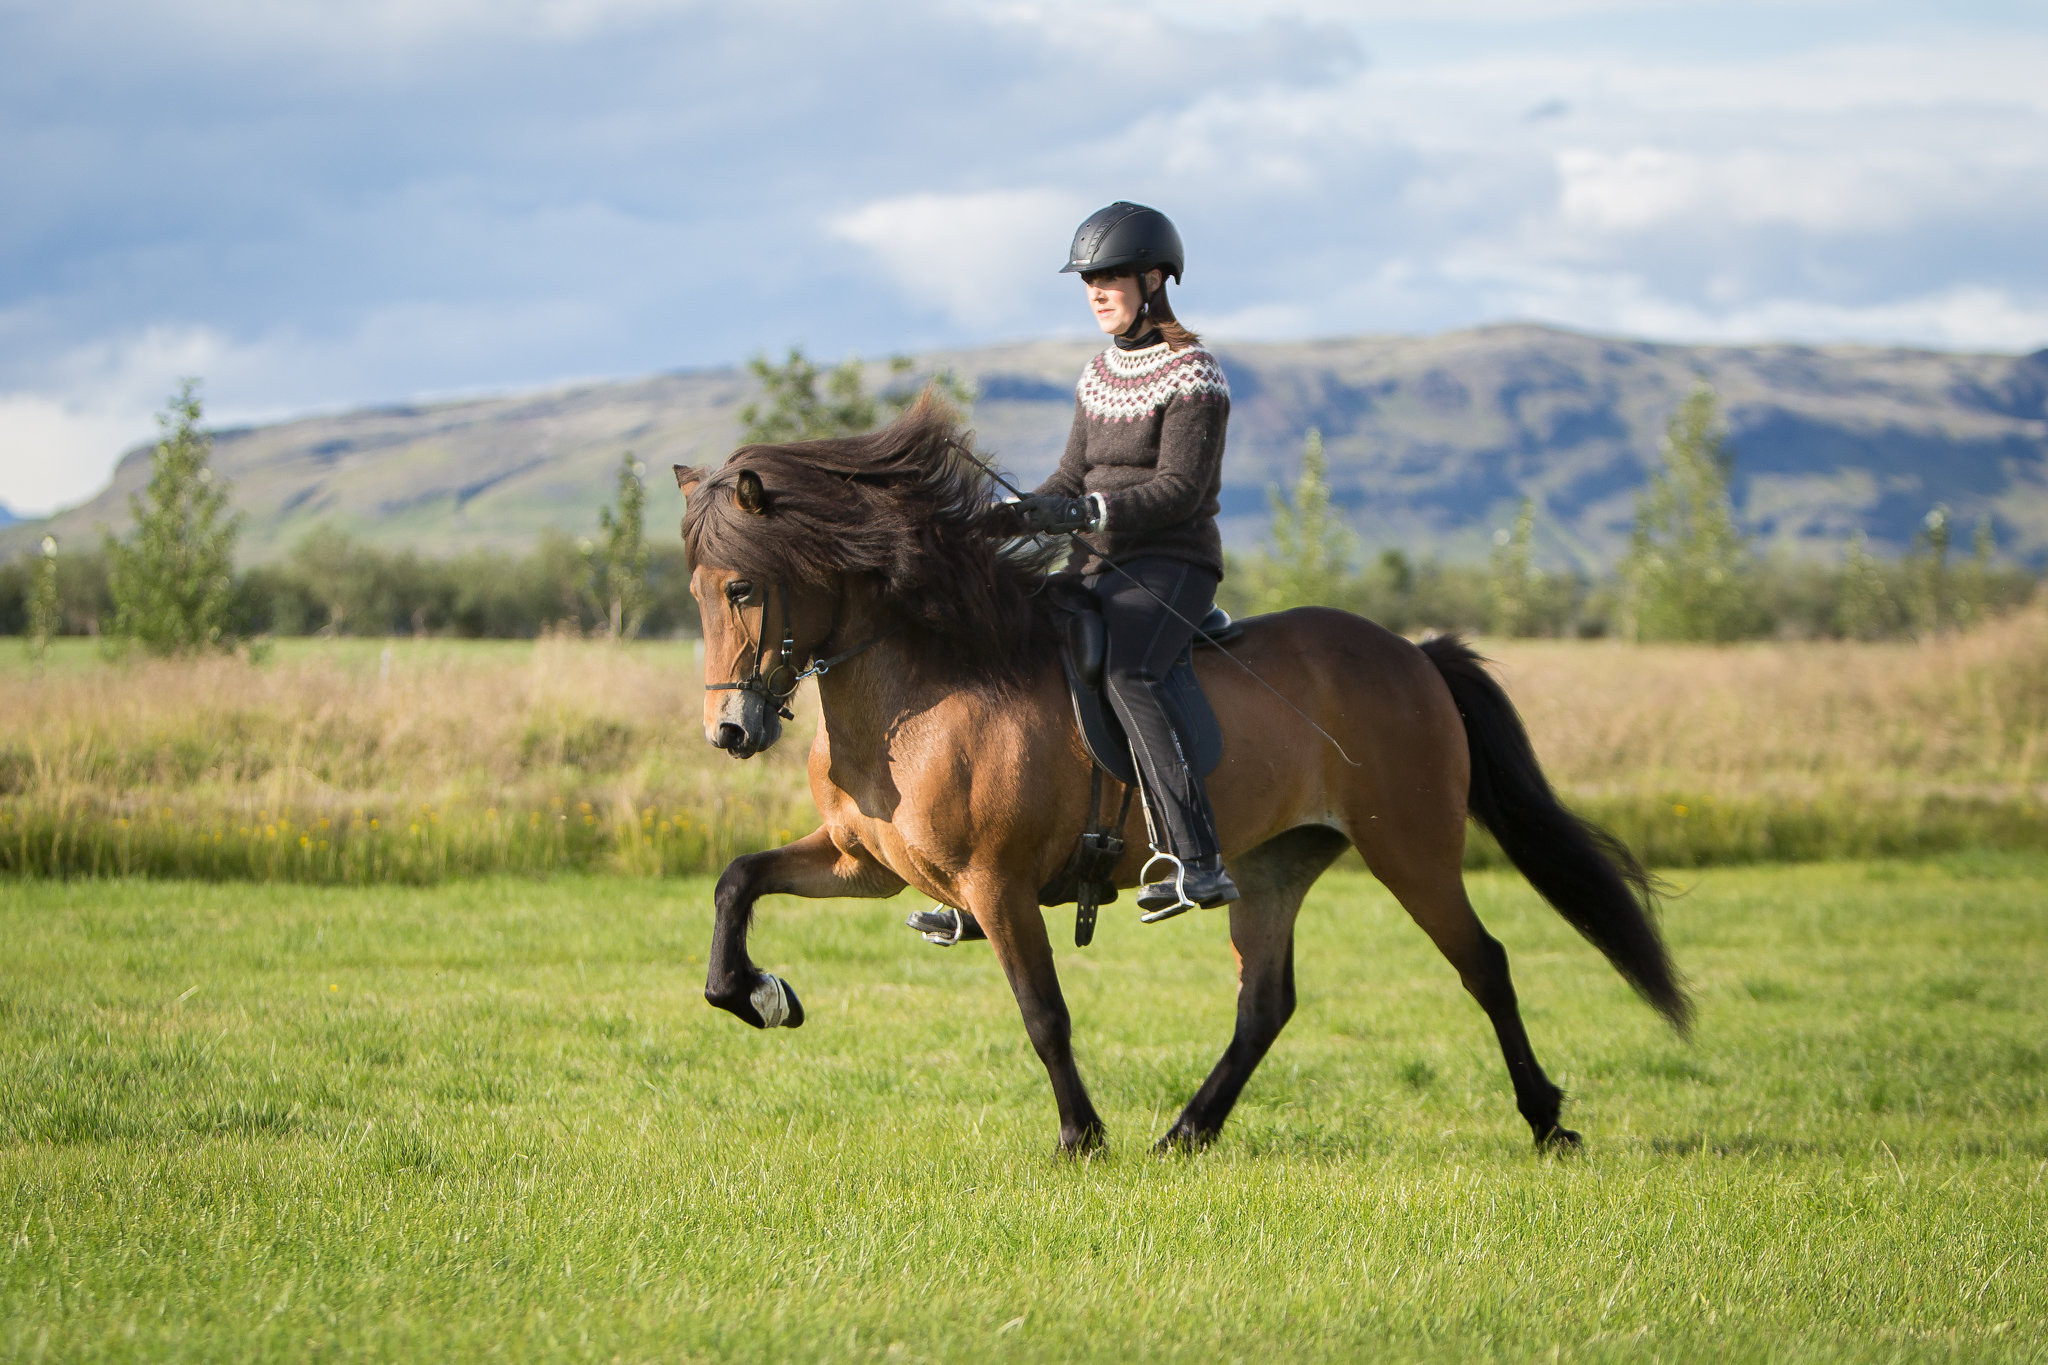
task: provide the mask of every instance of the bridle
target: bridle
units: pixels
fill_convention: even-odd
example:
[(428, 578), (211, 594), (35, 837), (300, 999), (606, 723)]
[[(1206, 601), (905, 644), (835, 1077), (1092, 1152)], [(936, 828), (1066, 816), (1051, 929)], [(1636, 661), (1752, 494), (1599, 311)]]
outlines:
[[(764, 591), (759, 629), (755, 634), (755, 651), (749, 676), (734, 682), (704, 684), (706, 691), (733, 690), (759, 695), (773, 712), (784, 720), (795, 720), (787, 702), (804, 679), (824, 676), (831, 670), (893, 635), (895, 626), (885, 630), (854, 647), (798, 670), (795, 663), (797, 652), (793, 636), (793, 617), (788, 590), (779, 577)], [(768, 660), (767, 631), (770, 610), (777, 592), (783, 600), (784, 629), (771, 666), (764, 673), (763, 664)], [(837, 612), (826, 640), (837, 631)]]

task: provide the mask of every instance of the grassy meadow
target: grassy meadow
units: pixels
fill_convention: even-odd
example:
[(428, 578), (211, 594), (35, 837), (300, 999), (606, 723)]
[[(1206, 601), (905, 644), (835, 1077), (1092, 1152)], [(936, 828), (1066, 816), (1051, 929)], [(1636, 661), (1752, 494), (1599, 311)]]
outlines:
[(1335, 872), (1313, 896), (1300, 928), (1301, 1007), (1216, 1147), (1191, 1159), (1146, 1150), (1213, 1061), (1231, 1028), (1232, 968), (1220, 914), (1144, 928), (1112, 906), (1094, 947), (1059, 953), (1084, 1069), (1113, 1131), (1107, 1152), (1085, 1163), (1054, 1159), (1051, 1097), (986, 948), (934, 951), (897, 926), (909, 902), (764, 902), (757, 955), (802, 991), (811, 1019), (800, 1032), (759, 1034), (700, 1003), (709, 885), (703, 878), (476, 878), (430, 888), (89, 880), (16, 882), (0, 902), (0, 1355), (23, 1360), (1387, 1360), (2048, 1361), (2048, 856), (1975, 854), (1934, 860), (1719, 869), (1690, 874), (1665, 923), (1702, 1005), (1694, 1041), (1677, 1041), (1516, 877), (1475, 873), (1474, 901), (1511, 953), (1533, 1036), (1588, 1143), (1576, 1156), (1532, 1153), (1484, 1020), (1421, 934), (1365, 875)]
[[(278, 642), (266, 659), (106, 662), (88, 641), (66, 641), (43, 666), (0, 650), (0, 874), (157, 876), (343, 883), (436, 882), (452, 876), (585, 870), (638, 875), (715, 871), (737, 851), (783, 840), (813, 823), (801, 760), (816, 709), (800, 697), (794, 733), (769, 754), (737, 764), (702, 741), (700, 667), (689, 643), (611, 645), (560, 637), (534, 642), (299, 640)], [(1967, 634), (1914, 643), (1761, 643), (1719, 648), (1549, 641), (1489, 642), (1551, 774), (1574, 801), (1662, 866), (1948, 852), (1967, 848), (2048, 849), (2048, 612), (2030, 611)], [(1498, 851), (1475, 839), (1472, 865), (1497, 864)]]

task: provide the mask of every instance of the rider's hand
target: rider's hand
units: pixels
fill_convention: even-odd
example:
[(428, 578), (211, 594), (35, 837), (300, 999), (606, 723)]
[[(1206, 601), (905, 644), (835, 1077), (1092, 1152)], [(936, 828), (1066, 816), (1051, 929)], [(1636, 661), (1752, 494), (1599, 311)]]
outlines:
[(1062, 534), (1098, 530), (1103, 519), (1104, 505), (1099, 495), (1077, 498), (1054, 495), (1030, 495), (997, 505), (990, 513), (990, 524), (997, 534), (1016, 536), (1039, 534)]

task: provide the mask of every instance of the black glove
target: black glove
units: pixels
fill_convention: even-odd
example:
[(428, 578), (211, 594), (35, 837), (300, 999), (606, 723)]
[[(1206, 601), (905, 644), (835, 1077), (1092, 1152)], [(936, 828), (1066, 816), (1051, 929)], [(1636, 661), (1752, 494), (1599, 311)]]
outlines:
[(997, 534), (1012, 536), (1039, 534), (1062, 534), (1095, 529), (1099, 521), (1100, 499), (1050, 495), (1032, 495), (998, 505), (991, 511), (990, 522)]

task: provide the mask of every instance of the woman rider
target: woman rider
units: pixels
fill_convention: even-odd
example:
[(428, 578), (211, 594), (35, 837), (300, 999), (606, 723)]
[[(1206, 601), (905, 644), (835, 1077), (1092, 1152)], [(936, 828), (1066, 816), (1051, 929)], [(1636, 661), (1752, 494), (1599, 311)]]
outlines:
[(1176, 320), (1166, 296), (1165, 278), (1179, 282), (1185, 262), (1180, 238), (1169, 218), (1153, 209), (1120, 200), (1090, 216), (1077, 230), (1063, 273), (1079, 273), (1095, 318), (1112, 343), (1088, 363), (1078, 384), (1075, 417), (1063, 458), (1054, 474), (1014, 508), (1019, 527), (1045, 533), (1084, 532), (1095, 550), (1082, 566), (1083, 582), (1099, 601), (1107, 632), (1106, 691), (1133, 749), (1156, 855), (1149, 867), (1166, 863), (1169, 875), (1142, 888), (1137, 901), (1148, 922), (1236, 900), (1240, 893), (1225, 871), (1208, 796), (1165, 702), (1165, 678), (1212, 607), (1224, 566), (1216, 520), (1229, 399), (1228, 385), (1215, 356)]

